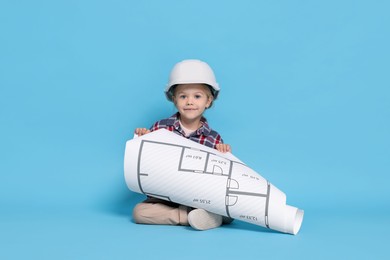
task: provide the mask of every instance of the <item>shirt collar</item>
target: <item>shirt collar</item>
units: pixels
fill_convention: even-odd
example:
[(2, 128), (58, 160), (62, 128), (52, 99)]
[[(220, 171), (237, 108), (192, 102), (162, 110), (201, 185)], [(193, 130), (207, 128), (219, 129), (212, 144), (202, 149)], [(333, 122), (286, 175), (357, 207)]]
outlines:
[[(211, 129), (208, 124), (206, 118), (202, 116), (201, 120), (202, 124), (202, 126), (197, 129), (196, 132), (197, 135), (203, 135), (207, 136), (211, 133)], [(180, 132), (182, 130), (180, 126), (179, 118), (180, 114), (177, 112), (169, 118), (168, 119), (167, 125), (170, 125)]]

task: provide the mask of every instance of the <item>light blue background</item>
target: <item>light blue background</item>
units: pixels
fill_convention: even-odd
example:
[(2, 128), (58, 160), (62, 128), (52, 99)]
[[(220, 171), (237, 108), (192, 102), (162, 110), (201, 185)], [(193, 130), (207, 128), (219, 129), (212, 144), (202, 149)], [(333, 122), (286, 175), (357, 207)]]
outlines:
[[(2, 0), (0, 7), (0, 259), (149, 259), (281, 259), (384, 259), (388, 257), (387, 242), (390, 229), (390, 137), (390, 82), (389, 78), (390, 58), (390, 4), (386, 1), (121, 1), (14, 1)], [(123, 179), (123, 155), (125, 144), (136, 127), (148, 127), (156, 120), (170, 116), (175, 111), (173, 105), (165, 100), (163, 92), (170, 70), (175, 63), (186, 58), (203, 59), (212, 66), (222, 89), (220, 98), (206, 115), (212, 127), (219, 131), (226, 142), (232, 145), (234, 154), (286, 193), (289, 204), (306, 210), (301, 232), (296, 236), (273, 232), (237, 221), (230, 226), (203, 232), (196, 232), (187, 227), (135, 225), (130, 218), (132, 207), (144, 197), (128, 190)]]

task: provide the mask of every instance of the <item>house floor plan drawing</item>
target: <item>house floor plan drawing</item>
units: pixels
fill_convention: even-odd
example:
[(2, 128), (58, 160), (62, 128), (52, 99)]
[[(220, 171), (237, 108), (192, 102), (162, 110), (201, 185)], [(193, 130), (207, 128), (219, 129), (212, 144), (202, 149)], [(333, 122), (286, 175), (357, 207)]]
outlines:
[(303, 217), (303, 211), (291, 206), (286, 205), (286, 196), (268, 181), (231, 154), (223, 154), (215, 150), (194, 142), (163, 129), (151, 133), (127, 142), (125, 156), (125, 177), (127, 185), (132, 191), (196, 208), (202, 208), (214, 213), (287, 233), (296, 234), (299, 230)]

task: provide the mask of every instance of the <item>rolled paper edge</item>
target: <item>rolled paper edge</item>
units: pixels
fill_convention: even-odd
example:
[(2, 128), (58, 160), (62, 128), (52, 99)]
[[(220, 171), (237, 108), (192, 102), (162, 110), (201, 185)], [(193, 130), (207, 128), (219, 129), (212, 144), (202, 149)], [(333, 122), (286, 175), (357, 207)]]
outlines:
[(285, 231), (283, 232), (289, 233), (295, 235), (298, 233), (301, 227), (304, 215), (304, 211), (292, 206), (286, 205), (285, 212)]

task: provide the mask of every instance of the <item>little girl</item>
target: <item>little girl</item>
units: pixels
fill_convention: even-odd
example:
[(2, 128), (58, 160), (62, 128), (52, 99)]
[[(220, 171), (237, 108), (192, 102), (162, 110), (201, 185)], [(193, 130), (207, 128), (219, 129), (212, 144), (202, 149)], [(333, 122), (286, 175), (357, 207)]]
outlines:
[[(169, 101), (173, 102), (178, 112), (168, 118), (156, 122), (150, 129), (142, 128), (136, 128), (135, 133), (139, 136), (163, 128), (201, 144), (214, 148), (221, 152), (231, 152), (231, 148), (228, 144), (224, 144), (220, 135), (214, 130), (210, 128), (206, 119), (203, 115), (204, 111), (212, 106), (213, 102), (218, 96), (220, 89), (214, 75), (213, 71), (207, 63), (199, 60), (185, 60), (176, 64), (172, 70), (169, 78), (169, 82), (165, 90), (166, 97)], [(196, 209), (152, 197), (148, 197), (146, 200), (136, 205), (133, 211), (133, 217), (135, 222), (141, 224), (189, 225), (197, 230), (205, 230), (218, 227), (223, 223), (231, 223), (232, 219), (215, 214), (202, 209)]]

